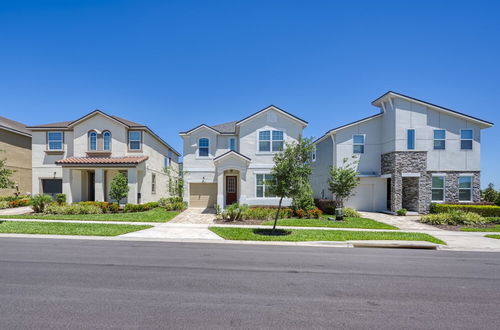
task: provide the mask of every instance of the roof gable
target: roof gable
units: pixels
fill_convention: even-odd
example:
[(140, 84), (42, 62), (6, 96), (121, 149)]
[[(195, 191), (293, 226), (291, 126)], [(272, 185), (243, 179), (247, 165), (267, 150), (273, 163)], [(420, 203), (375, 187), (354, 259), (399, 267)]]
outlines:
[(293, 115), (278, 107), (273, 105), (271, 105), (267, 107), (243, 119), (237, 122), (236, 121), (236, 126), (239, 126), (253, 119), (258, 116), (263, 114), (268, 111), (273, 110), (278, 112), (286, 117), (298, 122), (304, 127), (308, 125), (308, 122), (298, 117)]
[(221, 155), (214, 158), (214, 162), (217, 162), (229, 157), (231, 157), (231, 156), (242, 160), (246, 162), (250, 162), (251, 160), (250, 158), (233, 150), (231, 150)]
[(22, 135), (31, 137), (31, 132), (27, 129), (25, 124), (9, 119), (5, 117), (0, 116), (0, 128), (3, 129)]

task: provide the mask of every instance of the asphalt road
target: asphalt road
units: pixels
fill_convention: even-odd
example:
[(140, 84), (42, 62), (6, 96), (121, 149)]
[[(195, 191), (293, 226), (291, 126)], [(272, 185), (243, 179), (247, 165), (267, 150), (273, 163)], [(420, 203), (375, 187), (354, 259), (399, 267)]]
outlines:
[(500, 253), (484, 253), (408, 250), (323, 248), (243, 245), (171, 243), (0, 238), (0, 329), (99, 329), (103, 328), (132, 329), (166, 328), (171, 329), (277, 328), (408, 329), (498, 329), (500, 325)]

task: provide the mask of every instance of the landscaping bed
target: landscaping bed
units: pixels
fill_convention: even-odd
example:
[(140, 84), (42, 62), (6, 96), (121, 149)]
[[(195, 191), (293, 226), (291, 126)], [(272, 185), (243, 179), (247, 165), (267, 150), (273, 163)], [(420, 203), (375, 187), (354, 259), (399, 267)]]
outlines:
[(53, 222), (19, 221), (0, 221), (0, 233), (29, 234), (62, 235), (95, 236), (116, 236), (131, 232), (152, 228), (152, 226), (146, 225), (133, 225), (111, 224), (74, 223)]
[(301, 229), (279, 230), (279, 235), (269, 235), (269, 229), (242, 228), (220, 227), (209, 227), (211, 231), (225, 239), (232, 240), (276, 241), (287, 241), (291, 242), (310, 241), (338, 241), (361, 240), (394, 240), (417, 241), (425, 241), (445, 245), (446, 243), (430, 235), (421, 233), (386, 232), (353, 231), (331, 230), (309, 230)]
[(485, 237), (495, 239), (500, 239), (500, 235), (485, 235)]
[[(356, 217), (347, 217), (342, 221), (328, 220), (327, 217), (329, 216), (324, 216), (319, 219), (284, 219), (278, 220), (278, 225), (281, 226), (309, 227), (320, 227), (343, 228), (357, 228), (376, 229), (380, 229), (399, 230), (397, 227), (373, 220), (372, 219)], [(272, 225), (274, 221), (264, 221), (261, 225)]]

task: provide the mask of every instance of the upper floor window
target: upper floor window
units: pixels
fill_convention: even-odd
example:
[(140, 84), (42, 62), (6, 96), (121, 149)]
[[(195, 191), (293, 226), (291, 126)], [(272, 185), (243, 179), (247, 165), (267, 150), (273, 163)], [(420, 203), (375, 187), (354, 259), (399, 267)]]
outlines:
[(53, 131), (55, 132), (48, 132), (47, 134), (48, 146), (48, 150), (63, 150), (63, 132), (57, 131)]
[(283, 131), (272, 130), (259, 131), (259, 152), (277, 152), (283, 150), (284, 142), (284, 135)]
[(316, 147), (314, 144), (311, 154), (311, 159), (313, 162), (316, 161), (317, 153)]
[(129, 150), (141, 150), (141, 143), (142, 135), (140, 131), (129, 131)]
[(103, 150), (106, 151), (110, 151), (111, 149), (111, 133), (109, 131), (105, 131), (102, 136), (103, 136)]
[(407, 149), (410, 150), (414, 150), (415, 148), (415, 129), (408, 129), (407, 132)]
[(365, 141), (365, 136), (363, 135), (353, 135), (353, 153), (358, 154), (362, 154), (364, 153)]
[(444, 130), (434, 130), (434, 150), (444, 150), (446, 146), (446, 131)]
[(459, 190), (459, 201), (462, 202), (470, 202), (472, 199), (472, 176), (460, 176), (458, 180)]
[(460, 135), (461, 149), (464, 150), (472, 150), (473, 142), (473, 133), (472, 129), (463, 129), (460, 131)]
[(198, 155), (201, 157), (208, 157), (209, 155), (209, 139), (207, 138), (200, 138), (198, 142)]
[(276, 196), (272, 194), (268, 191), (269, 189), (269, 181), (274, 180), (274, 177), (270, 174), (256, 174), (256, 197), (261, 197), (259, 198), (268, 197), (274, 197)]
[(229, 151), (230, 150), (236, 151), (236, 138), (229, 138), (228, 147)]
[(444, 200), (445, 178), (444, 176), (433, 176), (432, 179), (432, 201), (439, 202), (445, 201)]
[(155, 194), (156, 192), (156, 174), (152, 173), (151, 189), (152, 193)]
[(94, 151), (97, 150), (97, 132), (93, 131), (92, 131), (88, 133), (88, 150)]
[(168, 168), (170, 166), (171, 160), (169, 157), (165, 156), (164, 159), (164, 168)]

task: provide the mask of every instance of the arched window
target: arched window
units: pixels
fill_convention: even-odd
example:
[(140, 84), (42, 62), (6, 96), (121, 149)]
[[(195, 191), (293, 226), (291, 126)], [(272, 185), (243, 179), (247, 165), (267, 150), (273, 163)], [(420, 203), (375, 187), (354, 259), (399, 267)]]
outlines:
[(105, 131), (103, 134), (103, 150), (106, 151), (110, 151), (111, 149), (111, 133), (109, 131)]
[(209, 139), (207, 138), (200, 138), (198, 142), (198, 155), (201, 157), (208, 157), (209, 155)]
[(97, 133), (94, 131), (92, 131), (88, 133), (89, 139), (89, 150), (93, 151), (97, 150)]

